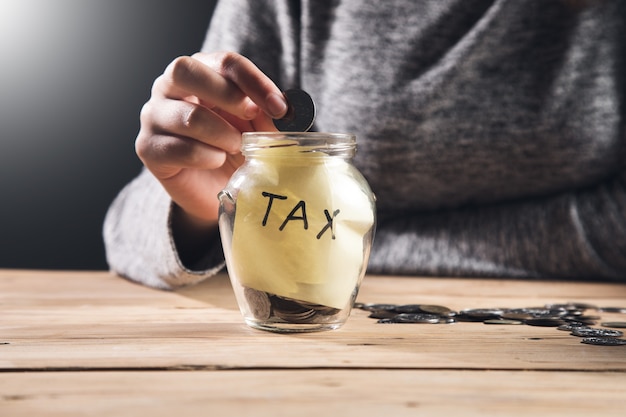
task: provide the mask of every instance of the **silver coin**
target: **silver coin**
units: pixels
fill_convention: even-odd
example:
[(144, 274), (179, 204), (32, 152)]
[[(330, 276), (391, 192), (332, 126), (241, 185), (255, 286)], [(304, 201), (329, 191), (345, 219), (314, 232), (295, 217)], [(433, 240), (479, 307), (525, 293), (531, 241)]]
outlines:
[(581, 327), (572, 329), (571, 334), (575, 336), (584, 337), (619, 337), (623, 336), (623, 332), (616, 330), (605, 329), (593, 328), (585, 328)]
[(574, 322), (568, 322), (567, 324), (561, 325), (557, 327), (558, 330), (567, 331), (571, 331), (576, 328), (589, 328), (584, 323)]
[(244, 290), (244, 295), (245, 297), (251, 312), (256, 319), (261, 320), (267, 320), (271, 315), (271, 304), (267, 293), (247, 287)]
[(523, 321), (518, 320), (506, 319), (490, 319), (483, 321), (484, 324), (495, 325), (519, 325), (523, 324)]
[(442, 324), (452, 324), (457, 322), (457, 320), (452, 316), (441, 316), (439, 320), (439, 323)]
[(586, 337), (581, 340), (581, 343), (596, 345), (609, 346), (617, 346), (626, 345), (626, 339), (622, 339), (611, 337)]
[(316, 107), (314, 102), (309, 94), (302, 90), (296, 89), (288, 90), (283, 93), (288, 105), (288, 110), (286, 115), (282, 118), (273, 120), (275, 126), (279, 131), (286, 132), (306, 132), (312, 127), (316, 116)]
[(359, 308), (366, 311), (372, 311), (370, 312), (379, 311), (393, 311), (398, 306), (395, 304), (387, 304), (381, 303), (373, 304), (375, 303), (372, 303), (368, 304), (362, 304)]
[(438, 324), (441, 318), (437, 315), (432, 314), (414, 313), (400, 313), (390, 319), (395, 323), (421, 323)]
[(501, 318), (511, 320), (523, 320), (521, 321), (527, 320), (533, 318), (533, 317), (530, 313), (516, 312), (506, 312), (500, 316)]

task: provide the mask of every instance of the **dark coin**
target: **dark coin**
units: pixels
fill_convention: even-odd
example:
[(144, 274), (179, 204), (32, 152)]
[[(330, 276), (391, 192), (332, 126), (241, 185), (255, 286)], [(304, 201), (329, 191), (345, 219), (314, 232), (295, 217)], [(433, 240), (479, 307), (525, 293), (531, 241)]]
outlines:
[(267, 320), (271, 315), (271, 304), (267, 293), (247, 287), (244, 290), (244, 295), (245, 297), (251, 312), (256, 319), (261, 320)]
[(609, 313), (617, 313), (626, 314), (626, 307), (602, 307), (598, 309), (600, 310), (598, 311)]
[(571, 302), (567, 302), (567, 304), (571, 305), (579, 309), (584, 310), (589, 309), (598, 310), (598, 307), (595, 305), (589, 303), (577, 302), (573, 302), (569, 301)]
[(279, 131), (288, 132), (307, 132), (312, 126), (316, 116), (316, 109), (315, 104), (309, 94), (302, 90), (296, 89), (288, 90), (283, 93), (288, 104), (288, 113), (281, 119), (274, 119), (274, 125)]
[(309, 308), (315, 310), (316, 314), (321, 315), (327, 316), (331, 316), (336, 314), (340, 312), (340, 309), (323, 305), (301, 301), (299, 302), (302, 307)]
[(303, 305), (296, 300), (288, 298), (276, 296), (275, 295), (270, 297), (271, 302), (274, 315), (283, 320), (290, 323), (310, 323), (316, 314), (315, 309)]
[(506, 312), (501, 315), (501, 318), (505, 319), (514, 320), (522, 320), (522, 321), (533, 318), (533, 316), (529, 313), (524, 313), (518, 312), (512, 313)]
[(603, 327), (618, 328), (626, 328), (626, 322), (619, 321), (617, 322), (605, 322), (601, 323)]
[(376, 311), (372, 311), (368, 317), (371, 318), (379, 319), (386, 318), (391, 318), (395, 317), (398, 313), (395, 312), (390, 310), (374, 310)]
[(616, 330), (605, 329), (593, 328), (585, 328), (581, 327), (572, 329), (571, 334), (575, 336), (584, 337), (619, 337), (623, 336), (623, 332)]
[(498, 319), (503, 312), (501, 309), (468, 309), (460, 311), (456, 317), (458, 321), (477, 321), (481, 322), (485, 320), (494, 319)]
[(453, 316), (457, 313), (453, 311), (449, 308), (444, 306), (434, 305), (420, 305), (422, 312), (432, 314), (436, 314), (442, 316)]
[(484, 324), (497, 325), (519, 325), (523, 324), (523, 321), (518, 320), (506, 319), (491, 319), (483, 321)]
[(617, 346), (626, 345), (626, 339), (622, 339), (611, 337), (586, 337), (581, 340), (581, 343), (596, 345), (609, 346)]
[(420, 304), (408, 304), (404, 305), (399, 305), (394, 308), (394, 311), (398, 313), (422, 313), (423, 311)]
[(566, 322), (560, 319), (556, 318), (535, 318), (524, 321), (526, 322), (524, 323), (531, 326), (552, 327), (557, 327), (562, 325), (566, 323)]
[(393, 311), (398, 306), (395, 304), (384, 304), (381, 303), (377, 304), (362, 304), (359, 308), (366, 311)]

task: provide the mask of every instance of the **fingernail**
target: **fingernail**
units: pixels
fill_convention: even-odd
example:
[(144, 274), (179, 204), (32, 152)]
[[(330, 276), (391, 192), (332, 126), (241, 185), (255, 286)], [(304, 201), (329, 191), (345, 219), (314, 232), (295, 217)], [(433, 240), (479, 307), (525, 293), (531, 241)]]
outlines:
[(279, 118), (283, 116), (287, 111), (288, 107), (284, 96), (274, 93), (269, 95), (266, 101), (267, 108), (269, 112), (269, 115), (273, 118)]

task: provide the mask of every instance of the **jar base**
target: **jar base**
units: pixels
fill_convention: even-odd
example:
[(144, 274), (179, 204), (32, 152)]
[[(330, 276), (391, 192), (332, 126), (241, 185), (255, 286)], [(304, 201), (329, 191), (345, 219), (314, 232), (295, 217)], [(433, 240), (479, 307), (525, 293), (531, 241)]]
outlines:
[(296, 323), (298, 324), (282, 322), (262, 322), (251, 319), (245, 319), (246, 324), (251, 327), (260, 330), (278, 333), (298, 333), (317, 332), (335, 330), (339, 328), (344, 324), (343, 322), (335, 323)]

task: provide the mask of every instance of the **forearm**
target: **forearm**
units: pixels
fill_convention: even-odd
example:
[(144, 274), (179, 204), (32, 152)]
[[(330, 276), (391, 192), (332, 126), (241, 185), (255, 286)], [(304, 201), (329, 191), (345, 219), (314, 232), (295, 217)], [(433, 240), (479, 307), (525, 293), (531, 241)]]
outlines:
[[(204, 246), (191, 256), (184, 255), (183, 259), (190, 261), (194, 258), (193, 263), (183, 263), (174, 239), (171, 227), (172, 204), (170, 199), (156, 179), (145, 169), (140, 175), (122, 190), (108, 211), (104, 226), (104, 239), (108, 262), (112, 271), (130, 279), (150, 286), (169, 289), (198, 282), (217, 273), (223, 266), (223, 258), (218, 234), (214, 233), (202, 242)], [(203, 252), (202, 256), (197, 256), (199, 251)]]

